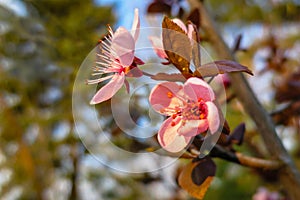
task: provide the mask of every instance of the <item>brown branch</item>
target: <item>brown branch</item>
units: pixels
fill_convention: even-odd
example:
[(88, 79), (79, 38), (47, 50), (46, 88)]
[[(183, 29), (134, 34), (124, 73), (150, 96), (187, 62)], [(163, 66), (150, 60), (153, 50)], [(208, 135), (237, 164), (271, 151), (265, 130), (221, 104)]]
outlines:
[[(259, 102), (249, 85), (242, 73), (231, 73), (230, 76), (232, 82), (237, 84), (232, 84), (235, 93), (242, 104), (246, 112), (251, 116), (260, 132), (263, 139), (269, 152), (277, 159), (283, 163), (284, 165), (279, 172), (280, 180), (282, 184), (289, 194), (291, 199), (300, 199), (300, 174), (290, 156), (287, 152), (282, 143), (275, 130), (275, 127), (270, 117), (266, 112)], [(189, 0), (190, 4), (192, 8), (198, 8), (200, 12), (201, 26), (207, 34), (211, 43), (213, 44), (212, 46), (215, 50), (221, 59), (229, 59), (234, 60), (234, 56), (217, 31), (213, 23), (209, 14), (201, 1), (193, 0)]]
[(212, 157), (216, 157), (235, 163), (239, 164), (243, 166), (260, 169), (269, 170), (277, 170), (281, 168), (283, 164), (276, 160), (270, 160), (253, 157), (245, 155), (241, 153), (235, 152), (230, 151), (224, 148), (219, 145), (215, 145), (215, 146), (210, 153), (211, 158)]
[(268, 170), (276, 170), (280, 169), (282, 165), (283, 164), (276, 160), (269, 160), (252, 157), (244, 155), (240, 153), (235, 153), (235, 154), (242, 165), (254, 168), (258, 168)]

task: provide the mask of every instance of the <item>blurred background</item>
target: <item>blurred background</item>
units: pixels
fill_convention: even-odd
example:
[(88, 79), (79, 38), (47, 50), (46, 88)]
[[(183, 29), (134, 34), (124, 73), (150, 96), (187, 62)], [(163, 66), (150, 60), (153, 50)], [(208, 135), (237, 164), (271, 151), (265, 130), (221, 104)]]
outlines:
[[(146, 199), (191, 199), (187, 194), (179, 189), (176, 184), (176, 167), (183, 161), (179, 161), (169, 168), (151, 173), (133, 174), (122, 173), (108, 168), (95, 160), (85, 148), (75, 132), (72, 110), (72, 91), (77, 72), (86, 55), (96, 46), (97, 42), (106, 32), (106, 25), (110, 24), (114, 30), (119, 26), (131, 27), (134, 8), (139, 7), (142, 27), (160, 26), (160, 21), (156, 25), (154, 19), (162, 19), (162, 11), (174, 17), (184, 17), (190, 12), (188, 2), (181, 0), (152, 1), (126, 0), (42, 0), (0, 0), (0, 199), (92, 199), (117, 200)], [(229, 1), (207, 0), (205, 2), (213, 16), (222, 35), (230, 47), (234, 47), (239, 35), (243, 36), (236, 56), (241, 63), (251, 68), (256, 76), (249, 78), (252, 87), (267, 110), (272, 114), (284, 144), (299, 164), (300, 160), (299, 132), (300, 96), (300, 0), (235, 0)], [(251, 199), (261, 186), (279, 192), (275, 175), (243, 167), (217, 159), (217, 175), (208, 191), (206, 199)], [(237, 149), (248, 154), (265, 157), (267, 153), (254, 126), (237, 101), (233, 100), (228, 106), (226, 117), (232, 129), (242, 121), (246, 121), (247, 129), (245, 144)], [(144, 148), (143, 143), (137, 143), (130, 138), (124, 138), (114, 124), (110, 124), (108, 130), (116, 142), (129, 147)], [(111, 116), (111, 112), (106, 110), (108, 104), (96, 107), (104, 115)], [(165, 5), (164, 9), (155, 9), (155, 1)], [(210, 49), (203, 38), (203, 44), (213, 57), (217, 57)]]

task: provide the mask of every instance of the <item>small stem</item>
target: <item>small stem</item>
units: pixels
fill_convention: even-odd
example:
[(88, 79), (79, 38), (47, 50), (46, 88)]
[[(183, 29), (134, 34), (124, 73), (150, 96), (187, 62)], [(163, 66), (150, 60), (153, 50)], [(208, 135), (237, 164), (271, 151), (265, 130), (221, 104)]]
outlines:
[(153, 75), (152, 74), (142, 71), (143, 75), (147, 76), (151, 78), (155, 75)]

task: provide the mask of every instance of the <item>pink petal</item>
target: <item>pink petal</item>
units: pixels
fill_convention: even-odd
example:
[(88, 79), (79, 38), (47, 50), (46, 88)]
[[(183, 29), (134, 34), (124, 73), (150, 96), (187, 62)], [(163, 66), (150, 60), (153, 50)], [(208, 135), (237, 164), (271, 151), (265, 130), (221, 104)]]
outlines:
[(121, 88), (124, 83), (125, 77), (124, 73), (122, 71), (122, 74), (115, 74), (111, 80), (96, 93), (90, 102), (90, 104), (96, 104), (100, 103), (109, 99)]
[(192, 38), (192, 34), (194, 30), (194, 26), (192, 24), (188, 24), (188, 29), (187, 34), (189, 38), (193, 43), (194, 40)]
[(183, 87), (173, 82), (165, 82), (157, 85), (153, 88), (149, 96), (149, 100), (151, 105), (153, 109), (162, 114), (169, 115), (171, 115), (175, 113), (175, 107), (180, 106), (182, 102), (182, 101), (177, 98), (176, 96), (179, 92), (181, 89)]
[(132, 33), (135, 42), (136, 42), (139, 36), (140, 30), (140, 23), (138, 9), (136, 8), (134, 12), (135, 12), (134, 14), (134, 18), (132, 26), (132, 31), (133, 35)]
[(155, 52), (160, 58), (167, 59), (168, 57), (163, 48), (162, 40), (160, 38), (152, 36), (150, 36), (149, 39), (153, 47)]
[(208, 114), (207, 118), (209, 127), (211, 134), (215, 133), (218, 129), (220, 125), (220, 121), (218, 109), (217, 108), (213, 102), (206, 102), (206, 104), (208, 108)]
[(205, 101), (212, 101), (216, 98), (212, 89), (206, 82), (201, 79), (193, 77), (187, 80), (183, 87), (184, 93), (189, 96), (190, 99), (194, 100), (198, 100), (199, 98)]
[(187, 137), (178, 135), (177, 131), (180, 126), (181, 126), (180, 119), (181, 118), (176, 119), (174, 127), (173, 125), (172, 127), (173, 118), (171, 117), (166, 120), (165, 120), (160, 129), (158, 133), (158, 140), (161, 146), (167, 151), (175, 153), (180, 151), (184, 149), (189, 143), (191, 139), (191, 137)]
[(185, 31), (185, 33), (187, 33), (187, 29), (186, 26), (180, 19), (176, 18), (172, 20), (173, 22), (177, 24), (177, 25), (181, 27), (181, 29)]
[(208, 129), (208, 121), (206, 120), (187, 120), (183, 126), (178, 129), (179, 134), (185, 136), (192, 137), (204, 132)]
[(124, 67), (129, 66), (132, 64), (134, 58), (134, 54), (135, 44), (134, 40), (132, 36), (125, 28), (121, 27), (119, 27), (114, 34), (112, 40), (111, 48), (112, 50), (112, 54), (117, 57), (115, 58), (121, 61), (120, 62)]

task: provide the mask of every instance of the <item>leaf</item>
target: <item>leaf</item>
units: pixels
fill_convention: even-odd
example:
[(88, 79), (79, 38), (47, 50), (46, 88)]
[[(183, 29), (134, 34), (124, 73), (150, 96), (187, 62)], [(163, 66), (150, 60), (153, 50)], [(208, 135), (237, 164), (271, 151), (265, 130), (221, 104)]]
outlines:
[(186, 80), (186, 78), (180, 73), (167, 74), (165, 73), (159, 73), (157, 74), (152, 76), (151, 78), (154, 80), (162, 80), (174, 82), (185, 82)]
[(209, 186), (210, 186), (212, 180), (215, 175), (216, 171), (216, 166), (215, 164), (210, 157), (205, 157), (204, 159), (198, 160), (190, 163), (183, 167), (178, 177), (178, 184), (192, 196), (198, 199), (203, 199)]
[(200, 13), (198, 8), (195, 8), (195, 9), (191, 11), (191, 12), (187, 18), (187, 21), (191, 21), (195, 26), (196, 24), (197, 29), (199, 29), (200, 25)]
[(243, 140), (245, 132), (245, 123), (242, 123), (238, 125), (234, 130), (230, 136), (229, 135), (228, 141), (230, 144), (234, 144), (241, 145), (243, 142)]
[(275, 96), (276, 101), (280, 102), (281, 103), (287, 101), (293, 101), (300, 100), (300, 72), (295, 72), (288, 77), (280, 84), (278, 84)]
[(251, 75), (253, 75), (252, 71), (245, 66), (242, 65), (236, 62), (228, 60), (219, 60), (221, 61), (217, 61), (210, 63), (205, 64), (200, 67), (197, 68), (195, 72), (195, 73), (197, 76), (206, 77), (215, 76), (219, 74), (234, 72), (245, 72)]
[(172, 14), (171, 13), (171, 6), (163, 2), (155, 2), (151, 3), (148, 7), (147, 12), (150, 13), (164, 13), (168, 15)]
[(184, 30), (170, 19), (169, 18), (165, 16), (163, 20), (162, 25), (163, 30), (162, 33), (162, 37), (164, 49), (167, 55), (169, 60), (178, 70), (184, 74), (188, 74), (190, 70), (191, 69), (189, 69), (191, 56), (192, 48), (190, 41), (190, 40)]

